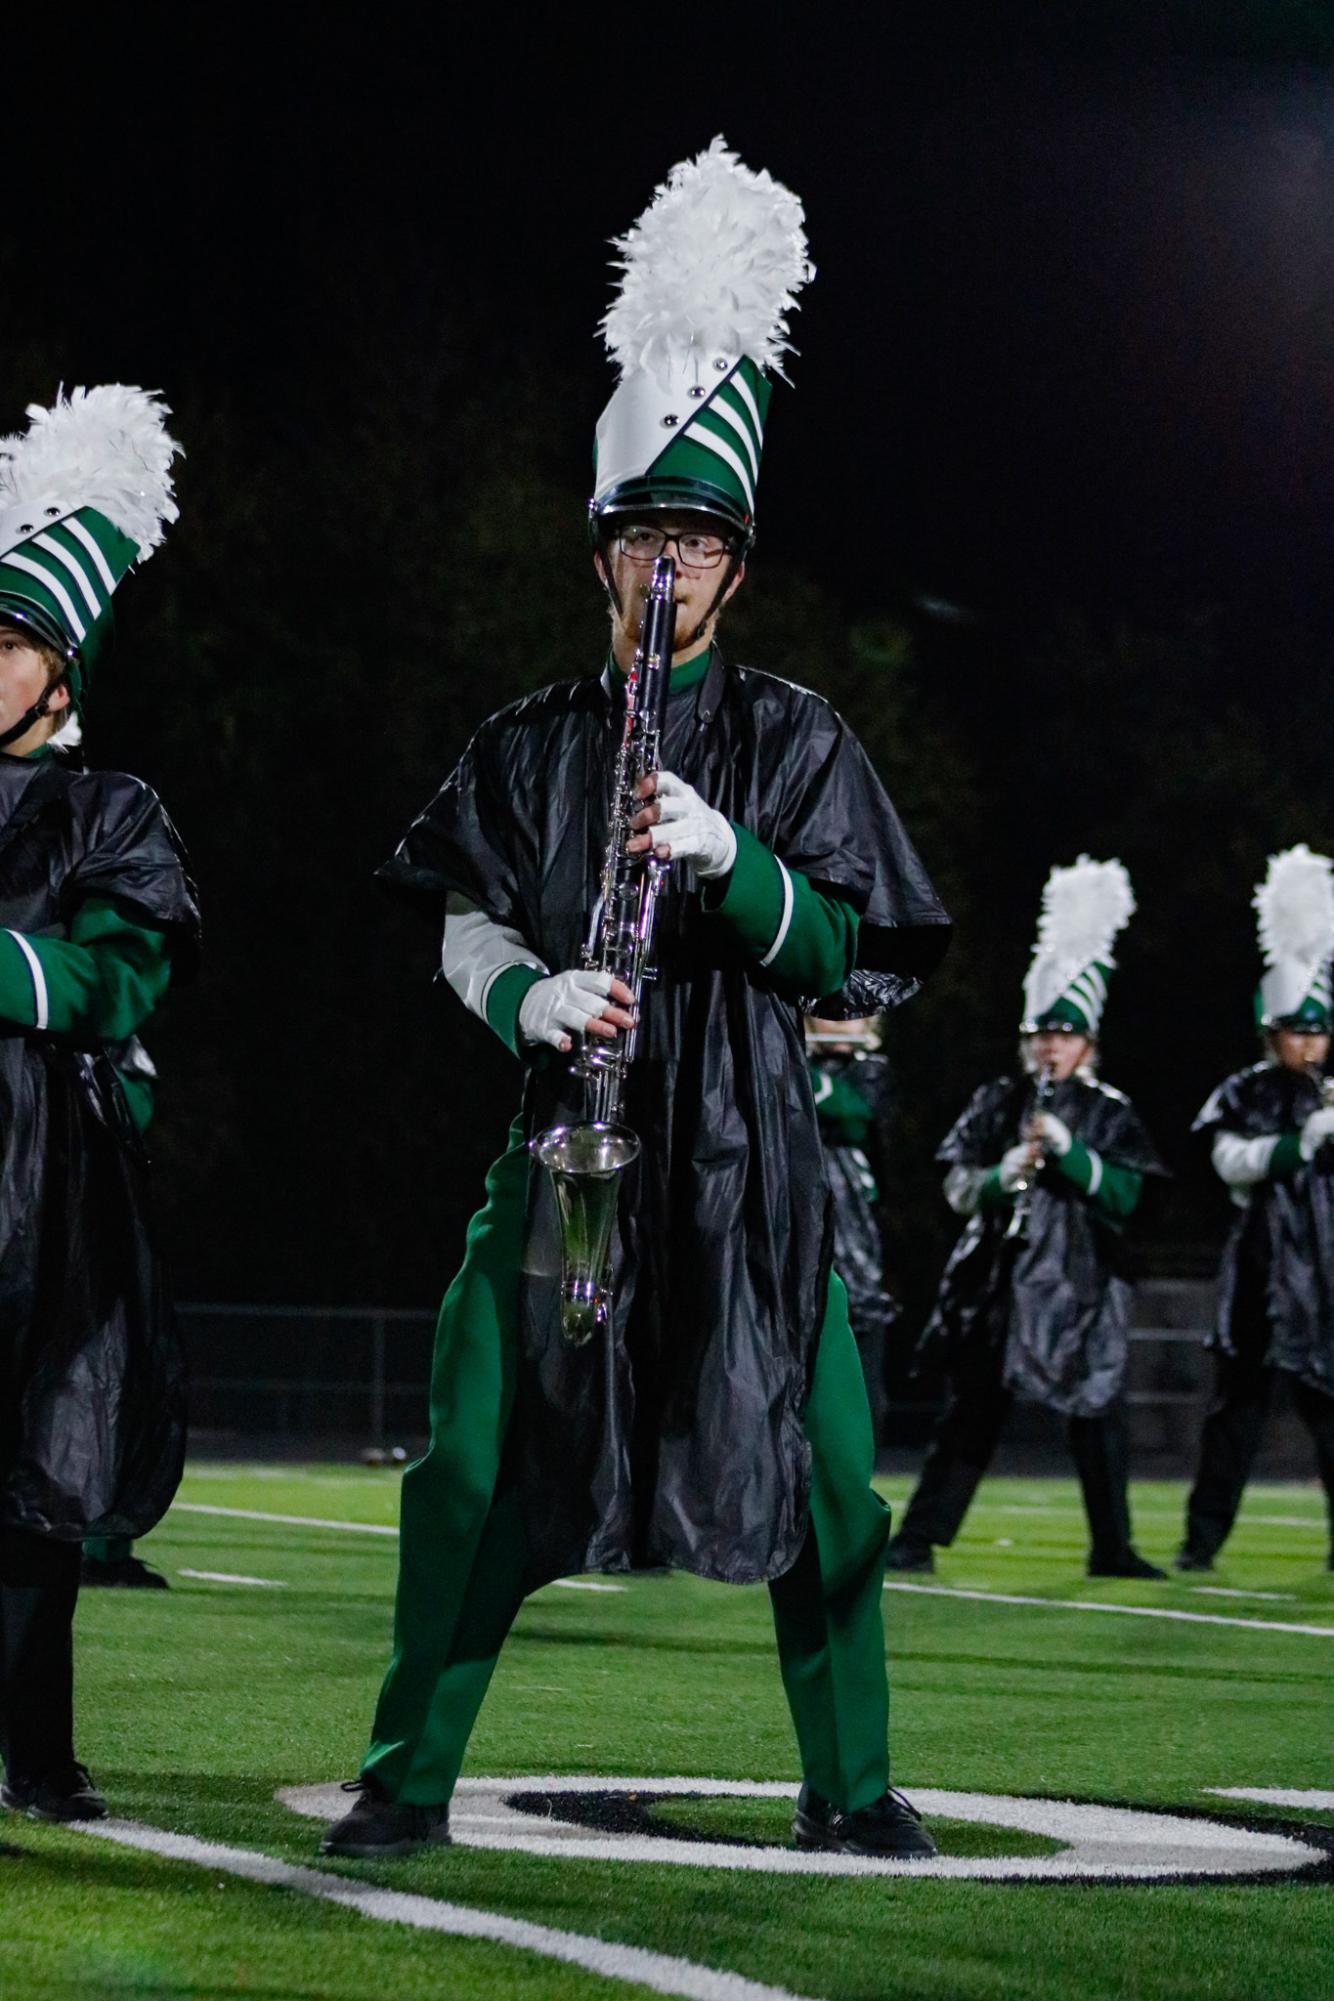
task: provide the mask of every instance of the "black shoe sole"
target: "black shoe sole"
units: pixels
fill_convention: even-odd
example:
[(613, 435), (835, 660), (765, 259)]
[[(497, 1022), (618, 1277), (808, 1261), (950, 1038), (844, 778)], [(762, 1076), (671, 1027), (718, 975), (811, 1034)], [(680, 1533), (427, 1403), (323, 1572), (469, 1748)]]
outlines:
[(363, 1860), (392, 1859), (408, 1856), (428, 1847), (453, 1845), (452, 1836), (447, 1832), (416, 1837), (406, 1837), (394, 1843), (334, 1842), (326, 1837), (320, 1844), (319, 1853), (324, 1856)]
[(107, 1817), (108, 1811), (105, 1801), (82, 1810), (65, 1812), (44, 1809), (33, 1803), (23, 1802), (12, 1795), (7, 1788), (0, 1788), (0, 1804), (12, 1813), (36, 1822), (51, 1824), (69, 1824), (100, 1820)]
[(927, 1845), (908, 1848), (892, 1848), (872, 1847), (836, 1837), (827, 1828), (797, 1811), (792, 1824), (794, 1844), (799, 1851), (843, 1854), (860, 1858), (896, 1861), (922, 1861), (935, 1858), (938, 1854), (937, 1847), (924, 1832), (918, 1830), (912, 1838)]

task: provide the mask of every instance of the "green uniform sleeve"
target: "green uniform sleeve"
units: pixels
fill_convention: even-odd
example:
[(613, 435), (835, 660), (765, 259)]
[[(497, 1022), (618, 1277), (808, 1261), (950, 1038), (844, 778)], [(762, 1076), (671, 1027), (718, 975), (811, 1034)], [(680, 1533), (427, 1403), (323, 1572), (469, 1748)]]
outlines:
[(518, 1017), (523, 1000), (531, 986), (548, 975), (532, 965), (516, 963), (508, 966), (495, 977), (486, 996), (485, 1009), (487, 1022), (514, 1055), (519, 1053), (519, 1034)]
[(159, 1003), (171, 980), (171, 965), (165, 931), (128, 916), (109, 898), (89, 898), (75, 910), (68, 940), (8, 931), (0, 933), (0, 1019), (20, 1028), (40, 1029), (85, 1042), (123, 1041), (143, 1026)]
[(1283, 1179), (1295, 1172), (1304, 1164), (1301, 1148), (1301, 1136), (1299, 1131), (1284, 1132), (1276, 1141), (1270, 1159), (1267, 1175), (1270, 1179)]
[(1094, 1206), (1111, 1219), (1122, 1220), (1130, 1216), (1138, 1205), (1144, 1178), (1139, 1172), (1103, 1159), (1075, 1136), (1067, 1153), (1058, 1157), (1049, 1156), (1052, 1166), (1090, 1198)]
[(1014, 1196), (1003, 1188), (1000, 1181), (999, 1167), (994, 1167), (987, 1174), (978, 1191), (978, 1209), (984, 1212), (996, 1212), (1013, 1206)]
[(851, 905), (820, 890), (798, 872), (790, 870), (748, 830), (733, 821), (737, 844), (736, 860), (728, 876), (704, 885), (704, 908), (730, 925), (762, 968), (770, 972), (778, 989), (793, 1000), (834, 994), (843, 986), (855, 963), (858, 915)]

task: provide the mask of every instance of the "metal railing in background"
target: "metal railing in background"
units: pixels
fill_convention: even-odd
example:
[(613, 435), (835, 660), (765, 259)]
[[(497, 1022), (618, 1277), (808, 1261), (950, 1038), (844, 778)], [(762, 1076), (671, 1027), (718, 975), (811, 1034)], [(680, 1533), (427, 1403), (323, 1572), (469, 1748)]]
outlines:
[[(195, 1451), (303, 1454), (419, 1446), (426, 1436), (434, 1309), (188, 1303), (178, 1308), (191, 1366), (191, 1431)], [(1126, 1396), (1136, 1470), (1185, 1478), (1192, 1466), (1213, 1377), (1213, 1362), (1204, 1345), (1213, 1315), (1213, 1285), (1206, 1279), (1153, 1277), (1140, 1282)], [(1049, 1413), (1020, 1405), (1006, 1428), (1008, 1453), (1042, 1470), (1068, 1471), (1061, 1423)], [(1278, 1401), (1257, 1471), (1262, 1477), (1303, 1477), (1312, 1469), (1309, 1441), (1285, 1398)], [(896, 1464), (915, 1464), (929, 1436), (939, 1405), (910, 1392), (891, 1401), (886, 1441)]]

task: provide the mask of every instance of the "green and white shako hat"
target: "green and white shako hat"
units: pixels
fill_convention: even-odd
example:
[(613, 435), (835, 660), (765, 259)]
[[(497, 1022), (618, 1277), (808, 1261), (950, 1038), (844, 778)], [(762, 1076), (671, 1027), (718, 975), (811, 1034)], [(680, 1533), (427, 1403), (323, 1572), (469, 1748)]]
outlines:
[(802, 286), (812, 278), (801, 200), (768, 174), (747, 169), (719, 136), (701, 155), (676, 165), (632, 228), (615, 242), (622, 281), (600, 327), (621, 379), (596, 428), (592, 529), (630, 511), (668, 506), (698, 510), (722, 518), (747, 544), (754, 532), (755, 500), (771, 384), (789, 350), (787, 317)]
[(180, 448), (165, 430), (168, 408), (155, 393), (119, 383), (61, 393), (49, 409), (30, 404), (27, 430), (0, 440), (0, 620), (24, 627), (63, 655), (74, 707), (82, 705), (95, 662), (110, 638), (113, 594), (133, 565), (144, 560), (161, 542), (166, 525), (177, 518), (170, 464)]
[(1329, 857), (1314, 853), (1303, 843), (1270, 857), (1265, 878), (1253, 894), (1259, 942), (1266, 969), (1255, 998), (1256, 1025), (1267, 1030), (1286, 1025), (1328, 1031), (1332, 1020), (1330, 962), (1334, 949), (1334, 866)]
[(1071, 867), (1053, 867), (1044, 886), (1036, 946), (1024, 987), (1024, 1013), (1021, 1034), (1066, 1027), (1092, 1038), (1098, 1037), (1111, 974), (1117, 964), (1111, 948), (1136, 908), (1129, 874), (1119, 860), (1098, 861), (1082, 854)]

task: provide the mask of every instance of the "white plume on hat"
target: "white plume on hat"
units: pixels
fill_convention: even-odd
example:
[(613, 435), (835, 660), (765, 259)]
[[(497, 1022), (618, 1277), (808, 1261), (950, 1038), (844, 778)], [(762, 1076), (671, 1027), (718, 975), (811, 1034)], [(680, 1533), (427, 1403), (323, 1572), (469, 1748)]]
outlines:
[(1256, 887), (1253, 899), (1261, 952), (1267, 969), (1261, 984), (1261, 1009), (1266, 1022), (1297, 1014), (1309, 996), (1328, 1004), (1326, 969), (1334, 947), (1334, 866), (1329, 857), (1314, 853), (1303, 843), (1270, 857), (1264, 882)]
[[(28, 430), (0, 440), (0, 520), (8, 527), (19, 513), (28, 513), (39, 527), (52, 517), (86, 507), (98, 510), (123, 534), (138, 545), (140, 561), (160, 544), (166, 526), (178, 519), (171, 472), (172, 459), (182, 450), (165, 428), (169, 409), (156, 393), (119, 383), (59, 394), (50, 409), (34, 404), (27, 407)], [(0, 531), (0, 548), (12, 546), (12, 536)]]
[(1034, 955), (1024, 986), (1026, 1019), (1036, 1022), (1063, 998), (1079, 1008), (1096, 1034), (1106, 993), (1105, 973), (1114, 967), (1113, 943), (1137, 907), (1128, 873), (1120, 860), (1095, 861), (1085, 854), (1069, 867), (1053, 867), (1045, 884)]
[(600, 324), (607, 346), (624, 376), (642, 368), (663, 379), (680, 367), (691, 347), (750, 357), (762, 370), (782, 374), (781, 357), (790, 350), (787, 319), (801, 287), (812, 278), (801, 199), (767, 173), (746, 168), (720, 135), (699, 155), (676, 165), (632, 228), (614, 240), (621, 277), (616, 298)]

